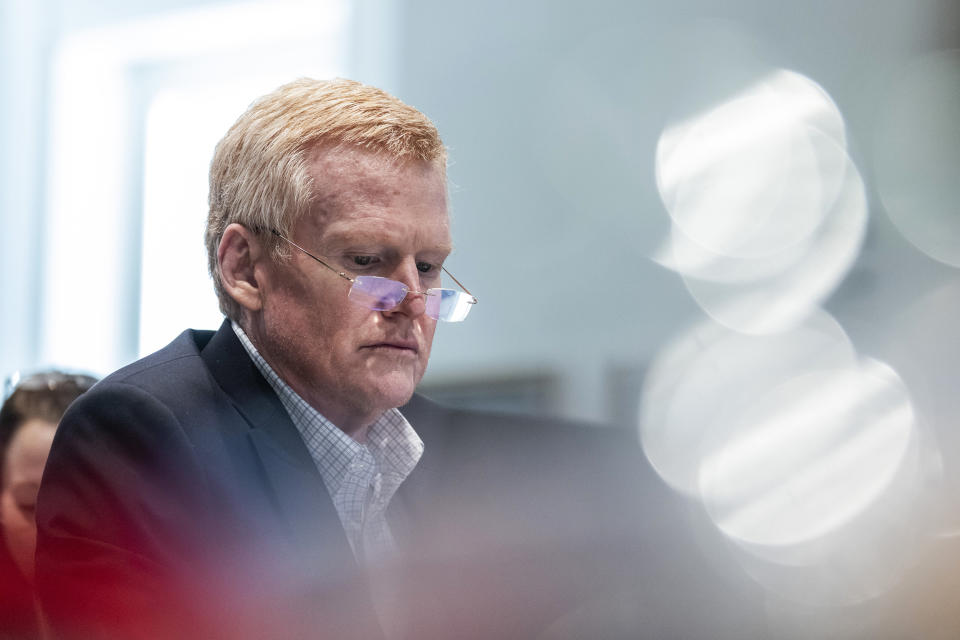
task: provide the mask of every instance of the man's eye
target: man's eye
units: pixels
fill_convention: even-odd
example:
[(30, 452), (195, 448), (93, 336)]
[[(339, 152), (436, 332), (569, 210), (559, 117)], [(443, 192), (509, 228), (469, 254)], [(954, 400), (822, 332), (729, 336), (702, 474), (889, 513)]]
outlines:
[(17, 505), (19, 509), (25, 516), (32, 517), (35, 512), (36, 507), (35, 503), (22, 503)]
[(364, 255), (360, 255), (356, 256), (351, 257), (355, 266), (368, 266), (374, 263), (376, 259), (374, 256)]
[(424, 262), (418, 262), (417, 265), (418, 270), (422, 273), (428, 273), (435, 270), (436, 266), (430, 263)]

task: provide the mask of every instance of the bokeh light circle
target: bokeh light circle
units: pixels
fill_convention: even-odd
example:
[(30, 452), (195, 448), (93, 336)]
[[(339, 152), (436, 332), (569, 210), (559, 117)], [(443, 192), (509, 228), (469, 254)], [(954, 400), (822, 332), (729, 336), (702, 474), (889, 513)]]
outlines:
[(640, 401), (639, 437), (645, 454), (662, 478), (674, 488), (691, 496), (698, 496), (700, 489), (700, 467), (713, 433), (723, 426), (726, 415), (738, 415), (774, 386), (808, 372), (848, 368), (856, 362), (856, 354), (845, 332), (833, 318), (824, 312), (818, 310), (793, 330), (776, 335), (760, 336), (745, 335), (708, 320), (687, 331), (662, 350), (652, 363), (645, 380)]
[[(844, 152), (846, 139), (843, 122), (834, 103), (818, 85), (797, 73), (781, 70), (768, 75), (733, 98), (662, 133), (656, 152), (657, 187), (674, 224), (690, 239), (707, 250), (724, 256), (749, 258), (767, 256), (804, 240), (819, 226), (838, 187), (824, 168), (839, 162), (828, 156)], [(819, 145), (811, 132), (833, 141), (834, 145)]]
[[(868, 206), (864, 186), (856, 167), (846, 158), (846, 165), (837, 173), (843, 177), (842, 188), (831, 205), (828, 215), (813, 237), (795, 252), (781, 254), (776, 260), (794, 259), (783, 269), (764, 275), (757, 267), (768, 267), (770, 260), (737, 265), (740, 270), (748, 272), (754, 266), (755, 280), (730, 283), (706, 280), (682, 274), (684, 282), (692, 296), (703, 310), (717, 321), (733, 329), (747, 333), (771, 333), (792, 328), (822, 303), (835, 289), (847, 274), (859, 254), (866, 231)], [(721, 264), (727, 263), (728, 259), (720, 259)]]
[(934, 53), (914, 60), (895, 71), (885, 101), (880, 105), (874, 152), (874, 167), (877, 190), (889, 217), (907, 240), (931, 258), (955, 267), (960, 267), (960, 127), (960, 49)]
[(775, 546), (793, 545), (827, 535), (853, 519), (873, 503), (895, 475), (911, 441), (914, 419), (912, 404), (902, 381), (888, 365), (868, 359), (860, 366), (803, 374), (775, 387), (712, 435), (714, 443), (700, 468), (700, 488), (702, 499), (718, 528), (728, 536), (747, 543)]
[(795, 327), (834, 290), (846, 275), (860, 251), (867, 224), (867, 201), (861, 175), (847, 153), (845, 127), (840, 112), (825, 91), (810, 79), (790, 71), (779, 70), (766, 75), (730, 99), (702, 113), (665, 129), (657, 146), (656, 164), (658, 190), (673, 223), (669, 241), (653, 256), (656, 262), (679, 273), (693, 298), (715, 321), (745, 333), (771, 333)]

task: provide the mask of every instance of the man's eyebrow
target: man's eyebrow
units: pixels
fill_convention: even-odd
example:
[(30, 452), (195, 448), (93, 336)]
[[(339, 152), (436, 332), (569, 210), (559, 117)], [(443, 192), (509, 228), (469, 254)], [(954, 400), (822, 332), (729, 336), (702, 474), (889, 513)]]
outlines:
[[(327, 234), (323, 240), (324, 250), (331, 250), (354, 246), (358, 247), (371, 246), (390, 248), (396, 247), (397, 243), (392, 239), (386, 236), (375, 234), (358, 234), (354, 232), (338, 232), (334, 231)], [(446, 242), (420, 247), (420, 251), (443, 253), (449, 255), (453, 250), (453, 244)]]

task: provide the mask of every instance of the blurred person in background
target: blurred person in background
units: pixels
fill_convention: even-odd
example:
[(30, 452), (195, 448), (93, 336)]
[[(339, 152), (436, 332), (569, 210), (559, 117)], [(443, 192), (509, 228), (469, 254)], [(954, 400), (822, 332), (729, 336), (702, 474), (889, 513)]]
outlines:
[(0, 638), (26, 639), (40, 637), (40, 625), (34, 598), (34, 555), (36, 539), (35, 507), (41, 478), (57, 425), (70, 404), (94, 384), (94, 378), (83, 375), (73, 375), (58, 371), (37, 372), (21, 380), (13, 375), (5, 385), (3, 406), (0, 410), (0, 481), (2, 485), (0, 496), (0, 520), (3, 543), (0, 553)]
[[(461, 321), (477, 301), (444, 266), (452, 247), (446, 180), (446, 149), (428, 117), (381, 90), (351, 81), (301, 79), (256, 100), (218, 143), (211, 166), (206, 241), (210, 271), (225, 319), (218, 332), (187, 330), (163, 349), (114, 373), (70, 408), (55, 438), (38, 500), (37, 584), (44, 612), (60, 638), (479, 638), (585, 637), (610, 637), (614, 627), (636, 637), (636, 624), (655, 634), (691, 618), (681, 601), (716, 602), (724, 590), (705, 590), (681, 536), (670, 497), (644, 460), (635, 443), (619, 435), (543, 419), (496, 416), (444, 408), (414, 393), (427, 365), (438, 321)], [(612, 589), (643, 592), (624, 620), (578, 613)], [(721, 612), (743, 629), (748, 618), (733, 606)], [(697, 574), (696, 582), (676, 581), (675, 576)]]

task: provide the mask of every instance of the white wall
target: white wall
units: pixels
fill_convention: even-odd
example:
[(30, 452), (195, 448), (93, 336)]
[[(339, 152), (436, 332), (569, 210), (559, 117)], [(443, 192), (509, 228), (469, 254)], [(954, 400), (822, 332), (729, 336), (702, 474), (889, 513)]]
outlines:
[(45, 56), (43, 46), (49, 30), (45, 2), (5, 2), (0, 3), (0, 276), (0, 369), (5, 375), (16, 368), (33, 362), (37, 354), (37, 292), (41, 285), (38, 256), (41, 249), (42, 235), (39, 212), (43, 202), (40, 178), (42, 171), (43, 118), (45, 114), (44, 89)]

